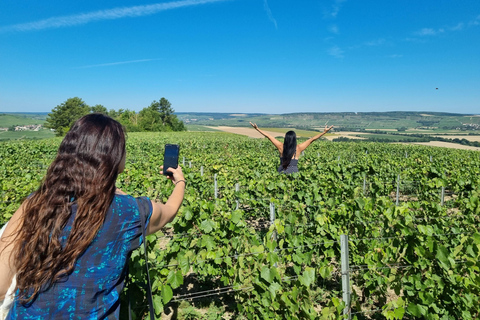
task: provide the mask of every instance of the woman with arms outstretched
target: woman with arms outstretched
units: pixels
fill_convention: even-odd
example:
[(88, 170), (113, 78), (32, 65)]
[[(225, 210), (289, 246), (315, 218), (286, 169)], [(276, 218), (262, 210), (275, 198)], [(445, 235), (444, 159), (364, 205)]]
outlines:
[(173, 174), (169, 178), (176, 185), (165, 204), (142, 197), (137, 199), (146, 202), (148, 210), (140, 210), (136, 199), (116, 188), (117, 175), (125, 169), (125, 133), (120, 123), (103, 114), (90, 114), (81, 118), (74, 124), (61, 143), (57, 154), (39, 188), (29, 196), (11, 218), (0, 240), (0, 299), (2, 301), (14, 275), (16, 275), (16, 296), (6, 319), (119, 319), (120, 294), (123, 288), (130, 254), (144, 241), (141, 228), (141, 214), (145, 223), (146, 234), (153, 234), (174, 218), (184, 198), (185, 180), (181, 168), (167, 170)]
[(285, 135), (283, 144), (274, 137), (258, 128), (258, 126), (254, 123), (250, 122), (253, 128), (254, 128), (260, 133), (271, 141), (278, 150), (280, 154), (280, 165), (278, 169), (278, 173), (291, 173), (298, 172), (298, 160), (301, 153), (314, 141), (318, 139), (332, 129), (333, 125), (329, 127), (325, 126), (324, 131), (320, 133), (297, 145), (296, 133), (293, 131), (288, 131)]

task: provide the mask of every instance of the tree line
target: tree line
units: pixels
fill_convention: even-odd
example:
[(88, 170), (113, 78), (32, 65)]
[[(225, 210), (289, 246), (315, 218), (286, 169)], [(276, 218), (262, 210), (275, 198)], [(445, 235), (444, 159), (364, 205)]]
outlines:
[(154, 101), (147, 107), (138, 112), (132, 111), (128, 109), (119, 109), (118, 111), (113, 109), (108, 110), (104, 106), (99, 104), (92, 106), (87, 105), (82, 99), (78, 97), (68, 99), (61, 104), (56, 106), (48, 115), (44, 126), (55, 131), (56, 136), (61, 136), (65, 135), (76, 120), (85, 115), (91, 113), (103, 113), (119, 121), (125, 128), (129, 132), (145, 132), (186, 131), (184, 123), (177, 118), (169, 101), (163, 97), (158, 101)]

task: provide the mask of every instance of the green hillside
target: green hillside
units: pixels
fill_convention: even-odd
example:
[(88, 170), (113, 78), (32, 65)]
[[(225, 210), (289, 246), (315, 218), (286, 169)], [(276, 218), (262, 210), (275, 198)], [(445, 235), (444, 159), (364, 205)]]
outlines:
[(25, 125), (42, 124), (45, 122), (47, 114), (45, 113), (0, 113), (0, 127), (8, 127), (20, 125)]
[(349, 131), (368, 130), (376, 129), (383, 130), (396, 130), (419, 129), (437, 131), (455, 130), (466, 131), (476, 131), (480, 133), (480, 115), (471, 115), (448, 113), (422, 112), (399, 112), (367, 112), (309, 113), (273, 114), (239, 114), (219, 113), (215, 114), (207, 113), (177, 113), (178, 118), (183, 121), (188, 125), (225, 126), (249, 126), (249, 121), (255, 122), (263, 127), (285, 127), (304, 128), (309, 129), (322, 127), (326, 124), (333, 125), (339, 130)]

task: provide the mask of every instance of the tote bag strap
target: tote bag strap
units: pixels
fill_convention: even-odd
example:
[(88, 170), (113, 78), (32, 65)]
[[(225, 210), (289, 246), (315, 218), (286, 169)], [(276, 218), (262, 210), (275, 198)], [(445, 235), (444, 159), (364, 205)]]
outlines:
[[(144, 198), (136, 198), (140, 213), (141, 226), (142, 230), (144, 249), (145, 261), (147, 280), (147, 298), (149, 303), (150, 317), (151, 320), (155, 320), (155, 315), (154, 311), (152, 294), (151, 289), (151, 283), (149, 273), (148, 261), (147, 250), (147, 243), (145, 225), (145, 217), (149, 214), (150, 210), (149, 204), (147, 202), (148, 200)], [(129, 310), (129, 319), (131, 320), (131, 313), (130, 298), (128, 308)]]

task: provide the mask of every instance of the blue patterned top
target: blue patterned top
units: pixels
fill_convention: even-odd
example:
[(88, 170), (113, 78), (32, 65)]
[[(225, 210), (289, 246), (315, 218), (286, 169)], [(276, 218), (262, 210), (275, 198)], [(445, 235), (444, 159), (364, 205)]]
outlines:
[[(140, 214), (136, 200), (132, 196), (116, 194), (108, 211), (104, 224), (91, 244), (77, 261), (73, 272), (66, 281), (56, 283), (47, 291), (40, 293), (35, 301), (29, 307), (24, 307), (16, 299), (6, 319), (118, 319), (120, 308), (120, 294), (124, 287), (124, 282), (126, 275), (128, 262), (131, 252), (140, 246), (143, 240), (141, 228)], [(62, 240), (65, 241), (70, 229), (73, 218), (66, 226)], [(148, 201), (150, 210), (145, 220), (145, 228), (151, 218), (152, 208), (151, 202)], [(74, 206), (72, 217), (77, 213)]]

